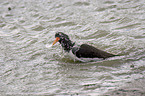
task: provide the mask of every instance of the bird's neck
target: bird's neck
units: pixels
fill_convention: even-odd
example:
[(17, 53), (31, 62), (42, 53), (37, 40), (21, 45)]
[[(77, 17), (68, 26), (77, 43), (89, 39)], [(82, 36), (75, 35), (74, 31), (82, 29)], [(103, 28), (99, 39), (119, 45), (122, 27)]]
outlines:
[(61, 45), (66, 52), (69, 52), (75, 44), (75, 43), (70, 40), (62, 40), (61, 43)]

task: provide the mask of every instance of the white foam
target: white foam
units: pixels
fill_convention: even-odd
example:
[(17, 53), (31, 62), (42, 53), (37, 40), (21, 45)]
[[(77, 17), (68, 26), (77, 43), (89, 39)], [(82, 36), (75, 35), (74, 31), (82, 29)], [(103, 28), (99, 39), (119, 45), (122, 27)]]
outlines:
[(47, 48), (51, 48), (52, 46), (52, 44), (46, 44), (45, 47)]

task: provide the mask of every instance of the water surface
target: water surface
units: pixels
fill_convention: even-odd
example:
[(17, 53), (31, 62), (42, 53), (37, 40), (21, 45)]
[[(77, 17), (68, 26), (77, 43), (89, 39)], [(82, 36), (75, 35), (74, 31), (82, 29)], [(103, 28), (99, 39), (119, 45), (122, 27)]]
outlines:
[[(106, 94), (111, 94), (114, 90), (124, 88), (118, 92), (125, 90), (126, 94), (131, 94), (123, 87), (127, 85), (130, 87), (134, 86), (131, 92), (135, 90), (144, 96), (145, 92), (142, 90), (145, 88), (145, 84), (137, 81), (144, 82), (145, 76), (145, 6), (145, 0), (0, 0), (0, 83), (0, 92), (3, 96), (8, 95), (31, 96), (42, 95), (79, 95), (94, 96)], [(75, 62), (63, 54), (60, 44), (51, 47), (52, 43), (54, 39), (55, 32), (59, 31), (64, 32), (70, 36), (71, 40), (76, 42), (78, 44), (87, 43), (105, 51), (115, 54), (121, 55), (120, 57), (116, 57), (108, 59), (103, 61), (83, 63), (79, 62)]]

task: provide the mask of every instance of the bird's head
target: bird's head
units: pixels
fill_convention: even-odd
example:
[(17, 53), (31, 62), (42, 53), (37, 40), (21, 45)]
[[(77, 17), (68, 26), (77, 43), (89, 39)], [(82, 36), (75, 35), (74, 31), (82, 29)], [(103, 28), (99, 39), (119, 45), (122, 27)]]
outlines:
[(55, 39), (56, 38), (54, 42), (53, 41), (53, 45), (58, 42), (61, 44), (62, 42), (60, 41), (69, 41), (70, 40), (68, 36), (68, 35), (65, 34), (61, 32), (57, 32), (55, 35)]
[(71, 43), (73, 42), (69, 39), (68, 35), (65, 34), (61, 32), (57, 32), (55, 35), (55, 39), (56, 38), (53, 43), (53, 45), (58, 42), (59, 42), (64, 49), (65, 50), (70, 50), (71, 48), (75, 43)]

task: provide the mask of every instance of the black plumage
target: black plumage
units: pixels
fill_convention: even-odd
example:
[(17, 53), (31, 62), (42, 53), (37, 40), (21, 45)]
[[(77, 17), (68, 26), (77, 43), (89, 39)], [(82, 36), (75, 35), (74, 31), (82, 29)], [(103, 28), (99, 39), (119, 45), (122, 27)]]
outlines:
[(69, 39), (68, 35), (65, 34), (61, 32), (59, 32), (55, 34), (55, 38), (57, 39), (53, 42), (53, 46), (56, 42), (59, 42), (65, 51), (69, 53), (70, 51), (78, 58), (101, 58), (105, 59), (111, 57), (116, 56), (116, 55), (103, 51), (92, 46), (87, 44), (83, 44), (79, 46), (77, 45)]
[(111, 54), (96, 48), (87, 44), (82, 44), (79, 49), (80, 50), (75, 51), (77, 52), (73, 51), (72, 51), (78, 58), (82, 58), (80, 57), (85, 58), (101, 58), (105, 59), (106, 58), (115, 56), (116, 55)]

